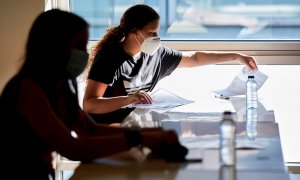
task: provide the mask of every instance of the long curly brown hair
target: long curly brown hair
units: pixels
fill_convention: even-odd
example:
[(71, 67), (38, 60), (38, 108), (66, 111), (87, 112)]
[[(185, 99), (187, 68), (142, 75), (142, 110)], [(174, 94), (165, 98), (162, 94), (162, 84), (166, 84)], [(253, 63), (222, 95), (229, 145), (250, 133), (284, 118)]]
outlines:
[(87, 67), (84, 74), (85, 78), (87, 77), (91, 67), (97, 55), (101, 52), (106, 50), (107, 49), (112, 49), (116, 46), (123, 41), (124, 41), (128, 34), (129, 33), (137, 29), (141, 29), (147, 25), (149, 23), (156, 20), (159, 20), (159, 15), (154, 9), (149, 6), (142, 4), (138, 4), (133, 6), (132, 6), (125, 11), (121, 19), (120, 20), (120, 25), (118, 26), (112, 27), (107, 30), (106, 33), (101, 40), (96, 43), (91, 49), (91, 53)]

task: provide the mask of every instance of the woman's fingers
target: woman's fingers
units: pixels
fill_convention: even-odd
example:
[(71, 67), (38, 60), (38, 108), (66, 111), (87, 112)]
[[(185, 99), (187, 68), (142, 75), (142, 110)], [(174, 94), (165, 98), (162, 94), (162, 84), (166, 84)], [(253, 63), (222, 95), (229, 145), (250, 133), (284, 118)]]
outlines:
[(239, 55), (237, 60), (241, 63), (246, 65), (252, 70), (256, 70), (258, 69), (257, 64), (254, 58), (253, 57), (241, 54)]
[(140, 92), (143, 97), (144, 101), (145, 99), (146, 104), (152, 104), (153, 101), (149, 94), (146, 92)]
[(144, 92), (137, 92), (134, 96), (136, 97), (135, 104), (152, 104), (153, 100), (152, 99), (149, 95), (148, 93)]
[(249, 62), (248, 60), (249, 66), (250, 66), (252, 70), (257, 70), (258, 68), (256, 62), (253, 58), (250, 58)]

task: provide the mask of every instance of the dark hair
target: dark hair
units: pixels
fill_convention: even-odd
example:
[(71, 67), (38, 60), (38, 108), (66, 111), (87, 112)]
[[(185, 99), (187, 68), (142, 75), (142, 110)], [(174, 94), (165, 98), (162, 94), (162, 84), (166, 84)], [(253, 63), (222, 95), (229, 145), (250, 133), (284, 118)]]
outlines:
[(87, 71), (89, 70), (97, 54), (101, 51), (107, 47), (114, 46), (121, 42), (128, 34), (128, 33), (133, 31), (137, 29), (141, 29), (147, 25), (151, 22), (157, 20), (159, 20), (159, 15), (154, 9), (149, 6), (142, 4), (137, 4), (127, 9), (124, 13), (120, 20), (120, 25), (116, 27), (113, 27), (109, 28), (104, 36), (101, 41), (100, 41), (93, 47), (91, 51), (91, 55), (89, 60), (88, 67), (86, 70)]
[(32, 26), (30, 30), (27, 42), (25, 56), (25, 60), (19, 74), (22, 75), (29, 76), (39, 82), (47, 81), (45, 80), (61, 78), (65, 75), (66, 71), (66, 65), (69, 59), (70, 53), (70, 44), (76, 35), (81, 32), (88, 27), (87, 22), (80, 17), (72, 13), (56, 9), (53, 9), (42, 13), (37, 17)]
[(126, 36), (130, 31), (132, 31), (136, 29), (140, 29), (144, 27), (149, 23), (155, 20), (159, 20), (159, 16), (157, 12), (152, 8), (148, 6), (143, 4), (139, 4), (131, 7), (126, 10), (120, 21), (120, 27), (119, 25), (120, 31), (121, 29)]

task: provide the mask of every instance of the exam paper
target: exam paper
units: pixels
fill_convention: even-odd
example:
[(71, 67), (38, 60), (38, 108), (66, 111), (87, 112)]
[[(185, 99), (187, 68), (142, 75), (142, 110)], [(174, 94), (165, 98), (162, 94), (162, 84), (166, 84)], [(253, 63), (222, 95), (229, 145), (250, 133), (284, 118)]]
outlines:
[(187, 104), (194, 102), (195, 101), (188, 100), (178, 96), (164, 89), (159, 89), (154, 92), (150, 94), (151, 99), (152, 97), (153, 103), (151, 104), (131, 104), (124, 107), (128, 107), (132, 108), (133, 107), (147, 109), (155, 109), (162, 110), (166, 109), (168, 110), (175, 107)]
[(258, 70), (254, 71), (250, 71), (248, 67), (245, 66), (234, 78), (227, 88), (226, 88), (222, 90), (217, 90), (213, 91), (214, 93), (225, 96), (226, 97), (241, 95), (245, 95), (246, 91), (246, 82), (248, 78), (248, 75), (253, 75), (255, 76), (255, 80), (257, 83), (257, 90), (258, 90), (262, 87), (266, 80), (267, 80), (268, 76)]

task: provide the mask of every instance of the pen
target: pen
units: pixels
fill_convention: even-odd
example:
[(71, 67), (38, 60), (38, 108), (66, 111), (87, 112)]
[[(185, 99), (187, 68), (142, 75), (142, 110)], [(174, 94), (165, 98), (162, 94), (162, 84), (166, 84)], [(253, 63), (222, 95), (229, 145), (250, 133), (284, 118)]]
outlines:
[(215, 98), (224, 99), (224, 100), (228, 100), (231, 99), (227, 96), (225, 96), (221, 94), (222, 95), (215, 95)]

